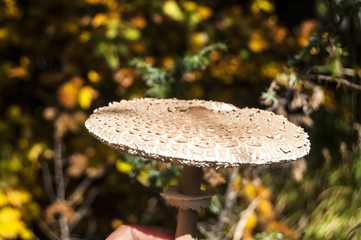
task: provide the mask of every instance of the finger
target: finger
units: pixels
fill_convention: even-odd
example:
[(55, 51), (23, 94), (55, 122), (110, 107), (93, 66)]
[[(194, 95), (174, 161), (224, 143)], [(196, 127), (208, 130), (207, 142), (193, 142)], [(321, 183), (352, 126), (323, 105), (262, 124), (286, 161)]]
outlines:
[(106, 240), (119, 240), (123, 239), (136, 240), (142, 240), (146, 239), (151, 240), (173, 240), (174, 238), (174, 233), (167, 229), (152, 226), (132, 225), (122, 225), (116, 229)]

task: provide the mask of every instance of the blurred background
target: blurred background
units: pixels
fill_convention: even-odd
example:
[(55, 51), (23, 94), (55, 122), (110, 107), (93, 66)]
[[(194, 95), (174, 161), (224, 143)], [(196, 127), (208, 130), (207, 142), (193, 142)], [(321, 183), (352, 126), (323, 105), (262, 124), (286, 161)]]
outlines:
[(92, 138), (83, 123), (95, 108), (106, 105), (111, 101), (141, 97), (200, 99), (223, 101), (241, 107), (256, 107), (273, 111), (304, 127), (310, 136), (312, 149), (309, 155), (291, 164), (217, 170), (207, 169), (202, 187), (217, 186), (219, 193), (212, 201), (211, 207), (200, 212), (198, 234), (201, 239), (360, 239), (361, 203), (360, 181), (361, 177), (361, 39), (361, 0), (312, 0), (298, 1), (274, 0), (228, 1), (122, 0), (50, 0), (46, 1), (0, 0), (0, 239), (103, 239), (121, 224), (146, 224), (175, 229), (176, 212), (158, 194), (166, 184), (177, 184), (181, 171), (180, 167), (133, 157), (115, 152)]

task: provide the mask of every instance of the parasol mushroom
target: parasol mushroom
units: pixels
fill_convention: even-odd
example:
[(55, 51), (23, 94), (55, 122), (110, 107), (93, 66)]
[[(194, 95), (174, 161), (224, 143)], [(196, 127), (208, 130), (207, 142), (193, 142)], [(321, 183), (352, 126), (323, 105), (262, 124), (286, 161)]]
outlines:
[(240, 109), (230, 104), (212, 101), (144, 98), (110, 103), (108, 106), (96, 109), (86, 122), (85, 126), (94, 137), (110, 147), (119, 151), (146, 158), (183, 165), (183, 171), (179, 187), (166, 186), (161, 196), (167, 198), (170, 204), (179, 208), (176, 234), (176, 238), (189, 235), (195, 238), (198, 213), (200, 208), (209, 206), (211, 198), (216, 192), (211, 189), (201, 191), (200, 186), (203, 173), (202, 168), (207, 167), (223, 168), (250, 165), (272, 164), (295, 160), (307, 154), (311, 148), (307, 133), (301, 128), (288, 121), (285, 117), (277, 115), (271, 112), (252, 108)]

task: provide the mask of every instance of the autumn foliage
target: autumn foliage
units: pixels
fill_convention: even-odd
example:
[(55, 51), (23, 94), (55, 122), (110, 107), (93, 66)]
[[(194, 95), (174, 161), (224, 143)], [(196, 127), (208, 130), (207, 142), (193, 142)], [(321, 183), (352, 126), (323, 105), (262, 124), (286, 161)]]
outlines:
[(199, 213), (200, 222), (198, 232), (201, 239), (302, 239), (356, 239), (360, 238), (361, 202), (360, 184), (361, 176), (361, 107), (360, 0), (324, 1), (285, 1), (275, 0), (225, 1), (183, 1), (57, 0), (41, 1), (1, 0), (0, 8), (0, 239), (103, 239), (121, 224), (137, 224), (154, 225), (174, 229), (176, 212), (161, 199), (159, 193), (162, 186), (179, 182), (181, 168), (115, 152), (92, 138), (84, 128), (84, 121), (95, 108), (105, 105), (109, 102), (140, 97), (175, 97), (185, 99), (195, 98), (228, 102), (241, 107), (257, 107), (273, 111), (304, 127), (310, 135), (312, 149), (309, 156), (294, 163), (273, 167), (268, 166), (243, 169), (206, 170), (202, 188), (216, 186), (220, 192), (212, 201), (211, 207)]

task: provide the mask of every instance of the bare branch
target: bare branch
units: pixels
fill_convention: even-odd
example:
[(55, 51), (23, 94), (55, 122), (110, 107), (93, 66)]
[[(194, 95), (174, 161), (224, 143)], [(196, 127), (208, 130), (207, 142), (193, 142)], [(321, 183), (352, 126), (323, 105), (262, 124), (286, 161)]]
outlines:
[(251, 202), (247, 208), (240, 213), (240, 218), (236, 225), (235, 230), (234, 228), (233, 240), (238, 240), (242, 239), (243, 234), (247, 221), (248, 217), (253, 213), (259, 204), (261, 200), (262, 196), (266, 191), (264, 191), (259, 195)]
[(59, 238), (55, 235), (57, 234), (54, 234), (44, 222), (40, 220), (37, 220), (36, 222), (38, 226), (41, 230), (48, 238), (48, 239), (53, 240), (59, 240)]
[(229, 213), (233, 206), (234, 205), (237, 194), (233, 191), (233, 185), (239, 171), (239, 167), (235, 167), (237, 168), (234, 168), (229, 180), (228, 183), (225, 195), (225, 201), (224, 199), (225, 204), (219, 215), (218, 222), (216, 226), (214, 231), (218, 236), (219, 238), (225, 233), (221, 230), (223, 230), (224, 226), (228, 221), (228, 219)]
[(64, 213), (61, 213), (59, 219), (60, 235), (60, 239), (63, 240), (70, 240), (70, 235), (69, 226), (67, 222), (66, 215), (65, 217)]
[(215, 240), (219, 239), (212, 231), (208, 231), (207, 226), (206, 228), (206, 224), (199, 223), (198, 225), (198, 229), (200, 232), (201, 233), (207, 238), (205, 239), (211, 240)]
[(345, 75), (353, 77), (356, 75), (356, 71), (354, 69), (350, 68), (342, 68), (341, 70), (343, 75)]
[(107, 171), (112, 164), (107, 164), (104, 166), (99, 168), (94, 176), (90, 177), (85, 177), (82, 181), (68, 198), (67, 201), (71, 203), (72, 203), (77, 200), (79, 196), (83, 196), (84, 193), (93, 181), (102, 177)]
[(43, 179), (45, 190), (46, 191), (49, 198), (52, 202), (56, 200), (55, 192), (53, 188), (53, 184), (52, 179), (49, 168), (48, 163), (45, 161), (44, 160), (41, 164), (42, 173), (43, 177)]
[(81, 206), (77, 211), (74, 217), (70, 223), (69, 227), (70, 231), (74, 229), (74, 228), (78, 223), (84, 216), (87, 212), (89, 209), (95, 198), (98, 194), (99, 192), (99, 188), (96, 187), (96, 188), (91, 189), (88, 195)]
[(359, 91), (361, 91), (361, 85), (356, 84), (344, 78), (336, 77), (331, 76), (327, 75), (309, 74), (311, 75), (307, 75), (307, 77), (319, 80), (322, 80), (327, 81), (340, 83), (345, 85), (348, 87), (355, 89)]
[(72, 194), (68, 197), (67, 201), (71, 203), (74, 203), (78, 198), (83, 196), (84, 193), (90, 185), (93, 182), (94, 178), (85, 177), (82, 181), (77, 187)]
[(62, 200), (65, 200), (65, 189), (64, 180), (63, 169), (62, 152), (61, 154), (62, 148), (62, 142), (61, 137), (56, 135), (55, 133), (54, 144), (54, 158), (53, 156), (54, 164), (55, 176), (57, 188), (57, 197)]
[(84, 238), (84, 240), (89, 240), (93, 238), (93, 236), (95, 233), (97, 229), (97, 225), (95, 220), (94, 219), (90, 219), (88, 223), (88, 228)]
[[(42, 167), (44, 186), (51, 202), (53, 203), (57, 201), (65, 201), (66, 197), (66, 188), (70, 180), (68, 175), (64, 171), (64, 160), (62, 156), (62, 135), (55, 133), (54, 136), (54, 154), (53, 158), (54, 168), (54, 176), (51, 176), (48, 164), (45, 162), (41, 165)], [(39, 219), (38, 223), (39, 227), (50, 240), (65, 240), (76, 239), (69, 235), (74, 228), (85, 215), (89, 209), (96, 196), (99, 192), (99, 188), (92, 188), (86, 198), (76, 212), (73, 218), (69, 223), (65, 213), (59, 213), (58, 224), (60, 232), (58, 236), (52, 232), (48, 225)], [(79, 197), (83, 198), (84, 193), (90, 186), (93, 181), (103, 176), (110, 165), (111, 164), (105, 164), (105, 166), (98, 168), (95, 174), (90, 177), (86, 177), (77, 187), (67, 201), (69, 204), (76, 205), (76, 202)], [(89, 240), (94, 233), (96, 224), (94, 223), (89, 225), (90, 228), (87, 234)]]

